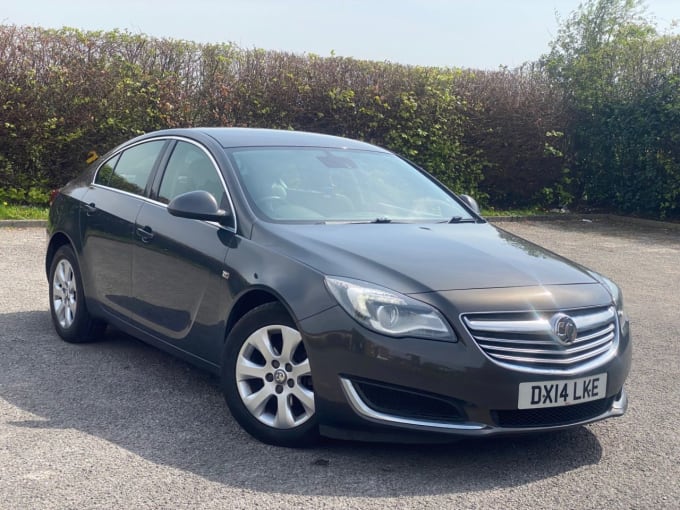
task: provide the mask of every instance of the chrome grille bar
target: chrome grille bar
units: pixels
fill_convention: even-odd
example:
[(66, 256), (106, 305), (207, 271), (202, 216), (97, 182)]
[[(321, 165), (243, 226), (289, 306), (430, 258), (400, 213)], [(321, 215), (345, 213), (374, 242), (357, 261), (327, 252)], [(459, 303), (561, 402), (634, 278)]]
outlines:
[[(522, 370), (553, 368), (559, 370), (567, 370), (595, 359), (613, 350), (617, 344), (616, 315), (615, 309), (611, 306), (589, 309), (546, 312), (498, 313), (469, 314), (462, 317), (464, 323), (476, 343), (489, 358), (501, 364)], [(559, 340), (553, 329), (554, 316), (558, 313), (568, 315), (577, 327), (577, 336), (572, 342), (566, 343)]]
[[(515, 344), (522, 343), (522, 341), (516, 339), (498, 338), (479, 336), (475, 336), (475, 339), (479, 342), (491, 342), (502, 343)], [(527, 340), (523, 343), (529, 343), (533, 345), (555, 345), (555, 342), (552, 340)]]
[(549, 321), (545, 319), (511, 321), (501, 320), (468, 320), (466, 317), (466, 322), (469, 328), (476, 330), (491, 332), (541, 333), (549, 333), (551, 329)]
[[(465, 318), (467, 326), (474, 330), (480, 330), (490, 332), (542, 333), (547, 333), (551, 332), (551, 327), (549, 319), (543, 317), (530, 320), (494, 320), (472, 319), (467, 317)], [(579, 330), (584, 330), (606, 325), (611, 322), (614, 316), (614, 312), (611, 307), (603, 311), (589, 316), (573, 316), (572, 318)]]
[(501, 346), (496, 346), (487, 344), (483, 345), (486, 350), (493, 351), (514, 352), (532, 354), (539, 354), (563, 356), (578, 352), (589, 350), (612, 341), (614, 337), (613, 333), (612, 333), (595, 342), (585, 345), (581, 345), (577, 347), (562, 349), (534, 349), (520, 348)]
[(604, 334), (609, 333), (614, 331), (615, 327), (614, 323), (611, 323), (604, 329), (591, 334), (582, 336), (578, 336), (574, 343), (580, 343), (584, 342), (589, 341), (603, 335)]
[(595, 351), (578, 356), (572, 357), (568, 359), (549, 359), (530, 357), (509, 356), (503, 355), (496, 355), (495, 358), (510, 360), (517, 362), (530, 363), (539, 363), (550, 364), (554, 363), (564, 365), (577, 363), (581, 361), (589, 359), (605, 352), (609, 349), (609, 345), (606, 345)]

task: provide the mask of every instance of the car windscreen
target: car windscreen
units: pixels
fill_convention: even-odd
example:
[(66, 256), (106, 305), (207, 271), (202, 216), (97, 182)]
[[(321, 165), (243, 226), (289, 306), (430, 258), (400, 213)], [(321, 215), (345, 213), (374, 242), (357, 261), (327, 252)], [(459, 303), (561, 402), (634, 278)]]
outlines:
[(249, 202), (258, 214), (268, 220), (291, 222), (437, 222), (473, 219), (470, 215), (451, 195), (409, 163), (390, 153), (357, 150), (293, 147), (260, 147), (231, 149), (227, 151)]

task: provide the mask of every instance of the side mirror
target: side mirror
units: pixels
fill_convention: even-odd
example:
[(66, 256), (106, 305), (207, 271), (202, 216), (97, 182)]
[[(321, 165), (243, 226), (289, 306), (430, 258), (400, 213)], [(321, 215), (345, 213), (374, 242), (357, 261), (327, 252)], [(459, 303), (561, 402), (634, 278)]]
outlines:
[(479, 215), (481, 214), (479, 206), (477, 202), (474, 198), (470, 196), (465, 194), (458, 195), (465, 203), (471, 209), (477, 214)]
[(229, 212), (219, 209), (217, 202), (213, 195), (206, 191), (198, 190), (181, 194), (177, 196), (168, 204), (167, 209), (171, 215), (178, 217), (223, 223), (230, 216)]

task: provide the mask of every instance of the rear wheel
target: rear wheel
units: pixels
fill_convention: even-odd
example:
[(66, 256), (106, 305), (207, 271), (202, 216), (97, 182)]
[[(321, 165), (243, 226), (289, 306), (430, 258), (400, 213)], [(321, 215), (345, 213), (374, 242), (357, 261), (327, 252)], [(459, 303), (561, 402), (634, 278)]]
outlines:
[(78, 264), (72, 248), (66, 245), (59, 248), (55, 254), (51, 264), (49, 279), (50, 285), (49, 290), (50, 310), (54, 326), (60, 337), (66, 341), (74, 343), (93, 341), (103, 334), (106, 325), (103, 321), (92, 318), (87, 309), (84, 297), (83, 287)]
[(227, 338), (222, 371), (223, 387), (227, 403), (234, 417), (245, 430), (257, 439), (270, 444), (292, 447), (306, 446), (318, 439), (318, 432), (310, 363), (301, 336), (289, 314), (279, 303), (268, 303), (252, 310), (239, 320)]

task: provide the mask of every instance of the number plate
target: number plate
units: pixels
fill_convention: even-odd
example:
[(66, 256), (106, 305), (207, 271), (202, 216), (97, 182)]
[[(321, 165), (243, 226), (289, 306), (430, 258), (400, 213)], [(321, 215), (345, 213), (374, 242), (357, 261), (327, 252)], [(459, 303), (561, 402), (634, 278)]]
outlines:
[(520, 383), (519, 388), (518, 409), (554, 407), (572, 405), (604, 398), (606, 394), (607, 373), (576, 379)]

